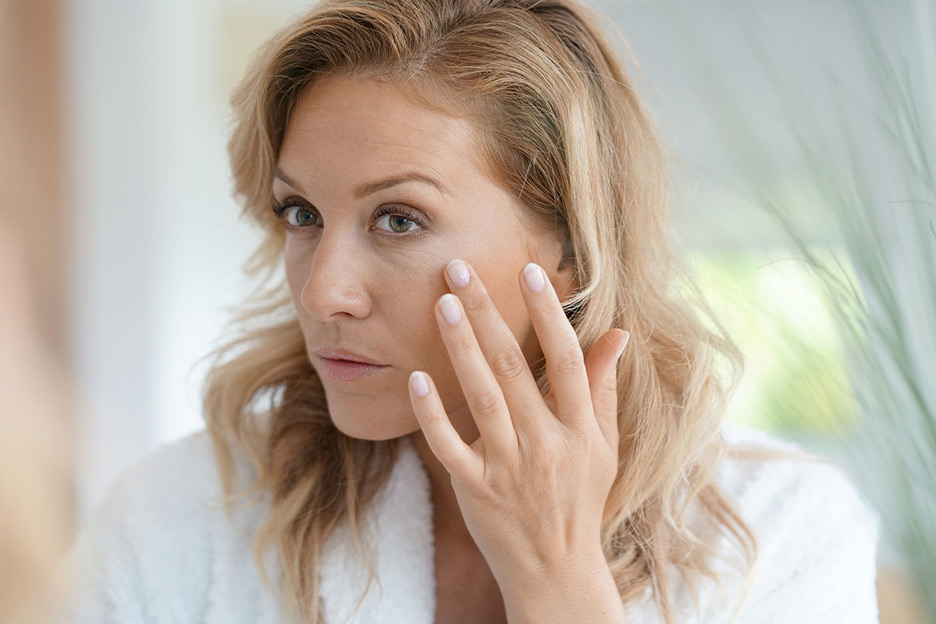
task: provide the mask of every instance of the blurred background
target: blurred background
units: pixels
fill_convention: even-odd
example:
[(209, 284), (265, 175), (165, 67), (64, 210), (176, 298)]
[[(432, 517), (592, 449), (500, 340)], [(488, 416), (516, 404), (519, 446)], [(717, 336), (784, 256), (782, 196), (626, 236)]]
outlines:
[[(0, 502), (0, 530), (15, 530), (11, 509), (28, 510), (63, 521), (28, 534), (56, 534), (38, 552), (0, 537), (0, 610), (34, 581), (47, 567), (122, 469), (159, 445), (202, 428), (199, 395), (205, 367), (197, 361), (221, 340), (227, 307), (240, 301), (250, 288), (239, 269), (259, 239), (237, 215), (224, 148), (231, 122), (228, 97), (257, 46), (309, 4), (292, 0), (178, 0), (109, 2), (102, 0), (0, 0), (0, 374), (0, 455), (11, 458), (0, 464)], [(732, 403), (730, 419), (793, 439), (842, 463), (878, 509), (887, 506), (865, 474), (912, 474), (915, 498), (933, 502), (936, 448), (933, 389), (936, 384), (936, 229), (932, 229), (936, 68), (932, 0), (607, 0), (591, 3), (607, 12), (630, 44), (632, 72), (671, 146), (676, 188), (674, 235), (685, 244), (706, 295), (747, 357), (746, 376)], [(853, 451), (870, 432), (864, 369), (854, 363), (874, 358), (864, 312), (912, 310), (900, 335), (913, 353), (894, 353), (914, 401), (915, 466), (899, 464), (901, 426), (881, 416), (875, 423), (896, 430), (878, 465), (859, 465)], [(926, 566), (906, 560), (908, 539), (885, 513), (879, 596), (883, 622), (936, 622), (936, 609), (924, 603)], [(902, 291), (880, 293), (883, 306), (870, 305), (868, 267), (854, 260), (856, 250), (868, 249), (867, 232), (874, 234), (883, 283), (899, 275)], [(924, 553), (936, 537), (931, 519), (922, 518), (911, 528)], [(887, 228), (898, 205), (920, 208), (908, 227)], [(874, 227), (858, 233), (841, 225), (861, 221), (847, 211), (860, 204)], [(24, 485), (24, 475), (48, 486), (44, 500)], [(841, 284), (863, 284), (852, 307), (839, 305), (855, 292)], [(913, 247), (914, 266), (897, 262)], [(900, 413), (900, 402), (873, 409)], [(18, 379), (49, 379), (38, 388)]]

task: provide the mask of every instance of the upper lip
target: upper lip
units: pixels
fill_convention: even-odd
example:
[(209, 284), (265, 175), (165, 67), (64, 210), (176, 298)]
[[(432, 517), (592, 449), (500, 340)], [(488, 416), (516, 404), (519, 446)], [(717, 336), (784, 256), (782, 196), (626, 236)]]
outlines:
[(365, 357), (346, 350), (323, 347), (315, 351), (315, 354), (322, 358), (351, 361), (366, 364), (375, 365), (379, 365), (378, 363)]

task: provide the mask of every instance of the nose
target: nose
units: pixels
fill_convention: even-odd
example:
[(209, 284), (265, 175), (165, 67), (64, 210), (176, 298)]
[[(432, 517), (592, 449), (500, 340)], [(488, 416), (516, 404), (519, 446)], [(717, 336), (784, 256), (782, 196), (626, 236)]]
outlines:
[(340, 317), (365, 318), (370, 312), (372, 303), (365, 285), (368, 272), (363, 255), (355, 246), (352, 233), (346, 233), (343, 237), (340, 231), (326, 227), (317, 243), (301, 294), (301, 304), (308, 314), (322, 322), (332, 321)]

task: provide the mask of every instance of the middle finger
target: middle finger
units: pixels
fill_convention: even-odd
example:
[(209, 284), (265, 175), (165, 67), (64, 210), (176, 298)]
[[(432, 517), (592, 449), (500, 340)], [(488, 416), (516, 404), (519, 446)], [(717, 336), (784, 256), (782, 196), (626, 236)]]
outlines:
[(472, 267), (462, 260), (454, 259), (446, 266), (446, 281), (462, 303), (479, 346), (489, 368), (501, 389), (515, 428), (527, 416), (532, 417), (542, 408), (543, 398), (521, 348), (509, 327), (497, 309), (483, 284)]

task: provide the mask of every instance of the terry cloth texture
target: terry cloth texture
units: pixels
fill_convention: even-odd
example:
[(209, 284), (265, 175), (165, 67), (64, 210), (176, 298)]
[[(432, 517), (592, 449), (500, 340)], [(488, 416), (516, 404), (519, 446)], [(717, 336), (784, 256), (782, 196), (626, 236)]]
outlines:
[[(68, 607), (61, 621), (65, 624), (162, 624), (197, 623), (218, 624), (277, 623), (284, 621), (277, 596), (263, 585), (250, 553), (254, 537), (268, 507), (264, 500), (227, 517), (221, 503), (222, 490), (208, 434), (202, 431), (160, 449), (124, 473), (84, 527), (62, 568), (70, 586)], [(831, 464), (795, 459), (760, 461), (727, 458), (717, 473), (717, 480), (760, 540), (760, 561), (735, 621), (741, 624), (868, 624), (878, 622), (875, 592), (875, 559), (879, 523), (845, 475)], [(435, 581), (429, 482), (420, 458), (411, 445), (407, 443), (386, 487), (379, 495), (365, 524), (365, 537), (378, 577), (359, 604), (369, 574), (352, 547), (346, 527), (339, 528), (327, 541), (321, 562), (322, 594), (326, 624), (432, 624), (435, 608)], [(687, 584), (674, 575), (669, 584), (676, 622), (726, 623), (732, 621), (744, 576), (726, 564), (723, 584), (704, 583), (696, 604)], [(736, 426), (725, 426), (724, 435), (731, 444), (777, 449), (793, 447), (761, 433)], [(649, 591), (627, 606), (627, 624), (657, 624), (663, 621)], [(274, 584), (280, 582), (274, 559), (268, 559)]]

